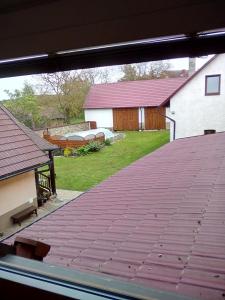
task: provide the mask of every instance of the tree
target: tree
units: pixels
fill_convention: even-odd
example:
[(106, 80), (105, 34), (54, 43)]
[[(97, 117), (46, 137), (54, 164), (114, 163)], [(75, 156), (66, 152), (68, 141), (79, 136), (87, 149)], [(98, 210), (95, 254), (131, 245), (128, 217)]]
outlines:
[(10, 92), (9, 90), (5, 90), (6, 94), (8, 95), (9, 99), (4, 102), (5, 106), (9, 109), (16, 118), (27, 126), (33, 129), (35, 129), (39, 127), (43, 121), (43, 120), (40, 115), (40, 111), (37, 102), (36, 96), (34, 90), (32, 86), (26, 82), (25, 82), (22, 90), (17, 90), (19, 89), (14, 90), (14, 92)]
[(98, 68), (100, 69), (95, 69), (72, 71), (68, 71), (49, 74), (44, 74), (40, 76), (41, 84), (39, 86), (40, 94), (48, 96), (50, 95), (54, 95), (57, 102), (57, 108), (59, 112), (63, 115), (67, 123), (68, 123), (71, 118), (76, 117), (80, 115), (82, 111), (85, 98), (91, 85), (95, 84), (97, 82), (107, 82), (109, 78), (109, 70), (105, 68)]
[(42, 93), (41, 91), (42, 96), (46, 95), (46, 97), (53, 94), (57, 103), (56, 108), (64, 117), (67, 123), (70, 119), (70, 118), (78, 116), (81, 112), (85, 96), (90, 86), (89, 81), (80, 77), (79, 75), (74, 72), (57, 72), (59, 73), (45, 74), (41, 75), (42, 87)]
[(121, 69), (122, 75), (122, 76), (119, 81), (139, 80), (152, 79), (165, 78), (167, 75), (167, 71), (169, 67), (169, 64), (165, 62), (161, 61), (155, 61), (157, 62), (143, 63), (125, 65), (121, 66), (120, 71)]

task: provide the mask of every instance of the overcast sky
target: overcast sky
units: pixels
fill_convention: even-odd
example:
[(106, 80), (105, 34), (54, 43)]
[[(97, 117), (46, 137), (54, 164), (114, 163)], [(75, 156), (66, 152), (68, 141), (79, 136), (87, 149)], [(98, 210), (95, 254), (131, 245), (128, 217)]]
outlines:
[[(20, 89), (22, 88), (25, 81), (26, 81), (32, 84), (37, 84), (37, 80), (34, 75), (29, 75), (27, 76), (21, 76), (9, 78), (0, 79), (0, 100), (5, 99), (7, 99), (7, 96), (4, 90), (14, 91), (16, 89)], [(177, 59), (167, 60), (170, 64), (170, 69), (177, 69), (179, 70), (184, 69), (188, 69), (188, 58), (179, 58), (181, 59)], [(212, 57), (212, 55), (210, 56), (206, 56), (198, 58), (197, 57), (196, 64), (196, 69), (200, 68), (204, 63)], [(118, 77), (117, 72), (119, 71), (113, 71), (112, 81), (114, 81), (118, 78), (115, 77)], [(111, 69), (113, 70), (112, 66)]]

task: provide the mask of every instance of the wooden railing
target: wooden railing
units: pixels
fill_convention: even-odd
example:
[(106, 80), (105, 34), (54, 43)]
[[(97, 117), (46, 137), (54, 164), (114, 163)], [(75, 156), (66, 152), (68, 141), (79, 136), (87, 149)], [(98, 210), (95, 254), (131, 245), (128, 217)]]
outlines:
[(37, 191), (37, 196), (38, 206), (40, 206), (45, 202), (48, 200), (52, 193), (51, 190), (51, 183), (50, 176), (43, 173), (47, 171), (46, 170), (38, 171), (36, 170), (35, 174)]
[(46, 175), (41, 171), (38, 172), (38, 177), (39, 185), (44, 188), (50, 191), (51, 191), (51, 189), (50, 176)]

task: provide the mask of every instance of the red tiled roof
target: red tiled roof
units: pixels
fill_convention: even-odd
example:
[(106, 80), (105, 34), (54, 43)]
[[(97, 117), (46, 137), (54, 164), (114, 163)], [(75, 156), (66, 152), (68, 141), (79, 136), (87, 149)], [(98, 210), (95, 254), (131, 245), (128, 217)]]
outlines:
[(157, 106), (167, 100), (173, 92), (174, 93), (188, 78), (170, 78), (168, 79), (142, 80), (134, 81), (126, 81), (114, 83), (101, 84), (97, 84), (92, 86), (87, 96), (84, 108), (107, 108), (130, 107), (136, 107)]
[[(224, 299), (225, 291), (225, 187), (225, 132), (213, 135), (209, 135), (178, 140), (166, 145), (132, 164), (97, 186), (46, 217), (18, 233), (18, 235), (40, 240), (51, 245), (51, 250), (45, 261), (50, 263), (100, 274), (114, 276), (153, 288), (175, 292), (196, 298), (212, 300)], [(6, 242), (14, 241), (15, 235)]]
[(5, 178), (21, 172), (23, 170), (28, 170), (33, 169), (37, 166), (44, 163), (48, 162), (48, 158), (33, 141), (27, 134), (15, 119), (4, 106), (0, 106), (0, 180)]

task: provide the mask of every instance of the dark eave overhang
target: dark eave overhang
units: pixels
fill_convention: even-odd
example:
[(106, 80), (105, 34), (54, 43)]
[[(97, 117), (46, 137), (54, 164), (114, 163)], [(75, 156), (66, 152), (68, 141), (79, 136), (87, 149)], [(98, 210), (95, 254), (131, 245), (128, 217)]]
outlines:
[(39, 168), (40, 168), (48, 164), (49, 164), (50, 160), (49, 160), (44, 163), (35, 165), (30, 167), (24, 168), (17, 171), (13, 172), (0, 176), (0, 181), (8, 179), (15, 176), (23, 174), (36, 169)]
[(225, 53), (225, 33), (223, 32), (219, 34), (195, 35), (188, 37), (184, 36), (169, 38), (154, 40), (143, 41), (132, 43), (85, 49), (68, 52), (63, 52), (37, 57), (7, 61), (0, 61), (0, 78), (24, 75), (46, 73), (51, 73), (59, 71), (88, 68), (113, 65), (117, 65), (150, 61), (183, 57), (194, 57), (203, 55)]

